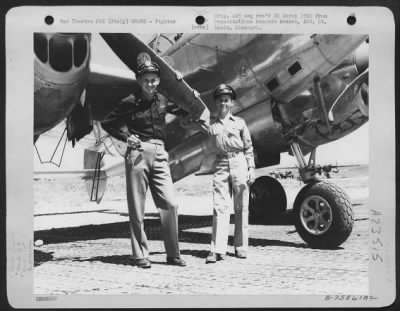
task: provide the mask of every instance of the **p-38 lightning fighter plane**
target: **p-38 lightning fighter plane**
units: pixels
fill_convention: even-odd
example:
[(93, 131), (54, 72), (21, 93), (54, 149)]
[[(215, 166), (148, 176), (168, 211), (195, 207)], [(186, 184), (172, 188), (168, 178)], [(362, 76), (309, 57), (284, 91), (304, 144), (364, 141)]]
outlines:
[[(261, 168), (279, 164), (281, 153), (288, 152), (297, 158), (299, 174), (305, 185), (297, 195), (293, 208), (296, 230), (311, 247), (324, 248), (336, 248), (349, 237), (354, 223), (352, 206), (346, 193), (336, 185), (316, 179), (317, 166), (315, 162), (316, 148), (320, 145), (339, 139), (354, 131), (368, 121), (368, 39), (367, 35), (303, 34), (157, 34), (150, 43), (145, 43), (137, 35), (124, 33), (102, 33), (101, 36), (112, 50), (131, 71), (136, 72), (138, 57), (149, 58), (161, 67), (161, 82), (158, 89), (170, 100), (170, 112), (167, 116), (167, 136), (166, 147), (170, 156), (169, 163), (173, 180), (177, 181), (190, 174), (212, 171), (213, 149), (207, 136), (195, 127), (187, 126), (192, 120), (207, 119), (217, 113), (211, 94), (218, 84), (227, 83), (237, 91), (237, 98), (233, 113), (245, 119), (251, 133), (255, 155), (256, 167)], [(85, 146), (84, 167), (91, 186), (91, 195), (99, 202), (104, 192), (108, 170), (102, 170), (101, 159), (104, 153), (123, 154), (124, 145), (110, 137), (101, 127), (101, 123), (119, 101), (138, 88), (133, 73), (124, 74), (90, 63), (91, 34), (35, 33), (34, 38), (35, 62), (34, 142), (43, 133), (65, 120), (67, 137), (74, 144), (77, 140)], [(284, 214), (287, 207), (286, 195), (281, 183), (269, 176), (260, 176), (251, 187), (250, 204), (250, 217), (258, 221)], [(304, 157), (310, 153), (308, 161)]]

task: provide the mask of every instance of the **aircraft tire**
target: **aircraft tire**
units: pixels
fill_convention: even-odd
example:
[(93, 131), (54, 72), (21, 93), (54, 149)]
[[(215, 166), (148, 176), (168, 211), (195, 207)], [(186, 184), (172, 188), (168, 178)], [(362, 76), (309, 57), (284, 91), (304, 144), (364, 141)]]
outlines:
[(300, 191), (295, 200), (293, 208), (294, 212), (296, 230), (302, 238), (310, 247), (324, 249), (334, 249), (346, 241), (352, 230), (354, 222), (354, 214), (350, 200), (347, 194), (339, 187), (329, 182), (319, 181), (307, 185)]
[(287, 202), (286, 194), (280, 182), (274, 178), (269, 176), (261, 176), (252, 184), (250, 188), (249, 211), (249, 218), (251, 223), (263, 223), (270, 222), (274, 216), (282, 216), (286, 212)]

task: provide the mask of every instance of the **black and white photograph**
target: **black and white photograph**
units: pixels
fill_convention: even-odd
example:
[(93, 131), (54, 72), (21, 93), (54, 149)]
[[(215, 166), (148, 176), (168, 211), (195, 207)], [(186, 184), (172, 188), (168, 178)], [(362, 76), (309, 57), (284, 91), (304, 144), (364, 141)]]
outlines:
[[(318, 147), (357, 134), (368, 121), (368, 35), (240, 34), (157, 34), (144, 42), (137, 34), (75, 34), (35, 33), (35, 112), (34, 116), (35, 156), (43, 161), (41, 141), (46, 141), (53, 163), (63, 165), (65, 144), (83, 144), (84, 151), (74, 158), (72, 177), (62, 179), (59, 174), (68, 175), (68, 171), (55, 170), (34, 173), (35, 225), (34, 282), (35, 294), (129, 293), (250, 294), (368, 294), (367, 206), (368, 202), (368, 153), (368, 132), (358, 135), (343, 157), (334, 149), (318, 162)], [(94, 35), (98, 36), (133, 73), (131, 78), (121, 70), (92, 62), (96, 50)], [(295, 160), (292, 166), (280, 167), (281, 153), (289, 153)], [(168, 257), (185, 260), (186, 268), (167, 264)], [(137, 138), (140, 147), (128, 147), (130, 134)], [(154, 208), (145, 205), (148, 200), (154, 200)], [(112, 164), (107, 163), (108, 157), (114, 157)], [(230, 103), (217, 101), (222, 97)]]
[[(24, 156), (32, 162), (30, 224), (26, 228), (31, 242), (19, 242), (14, 230), (9, 236), (18, 254), (19, 247), (30, 253), (26, 271), (30, 273), (31, 294), (36, 302), (55, 304), (78, 294), (82, 302), (99, 296), (104, 301), (113, 294), (131, 299), (126, 305), (132, 308), (157, 305), (135, 304), (135, 299), (146, 297), (166, 298), (169, 306), (180, 305), (168, 299), (178, 295), (191, 301), (191, 297), (223, 298), (226, 302), (216, 306), (231, 306), (228, 300), (246, 297), (238, 305), (259, 306), (284, 305), (285, 297), (298, 297), (304, 306), (314, 305), (299, 297), (316, 296), (319, 304), (351, 306), (380, 300), (371, 285), (377, 265), (386, 260), (380, 229), (381, 220), (390, 218), (375, 202), (370, 170), (377, 159), (372, 147), (371, 106), (381, 104), (369, 99), (380, 86), (370, 84), (371, 48), (374, 38), (370, 31), (321, 31), (319, 26), (329, 22), (328, 15), (311, 13), (265, 13), (261, 10), (246, 14), (232, 9), (229, 13), (196, 14), (190, 30), (174, 26), (179, 17), (169, 18), (136, 14), (126, 19), (100, 15), (96, 18), (45, 16), (44, 23), (57, 24), (59, 29), (31, 29), (32, 48), (26, 45), (24, 53), (31, 56), (32, 70), (28, 71), (31, 83), (32, 113), (27, 125), (33, 127), (31, 153)], [(267, 23), (289, 26), (291, 31), (262, 31)], [(16, 271), (17, 260), (12, 257), (10, 274)], [(140, 23), (152, 24), (151, 31), (140, 28)], [(356, 15), (350, 15), (346, 22), (351, 26)], [(122, 25), (134, 23), (132, 30)], [(104, 27), (118, 24), (118, 29)], [(259, 26), (250, 26), (250, 19)]]

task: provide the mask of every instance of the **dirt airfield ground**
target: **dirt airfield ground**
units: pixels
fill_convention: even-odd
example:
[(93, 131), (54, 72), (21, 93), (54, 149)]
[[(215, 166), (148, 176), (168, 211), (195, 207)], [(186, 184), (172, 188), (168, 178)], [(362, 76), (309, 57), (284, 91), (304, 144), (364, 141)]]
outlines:
[[(151, 269), (143, 270), (132, 265), (130, 242), (128, 234), (128, 215), (125, 196), (125, 179), (118, 177), (109, 180), (106, 193), (100, 205), (89, 201), (83, 182), (69, 179), (49, 180), (36, 180), (34, 186), (35, 195), (34, 218), (34, 239), (40, 243), (34, 248), (34, 294), (149, 294), (266, 295), (368, 295), (368, 222), (368, 166), (341, 169), (329, 179), (348, 193), (353, 204), (355, 219), (353, 231), (348, 240), (335, 250), (310, 249), (298, 235), (293, 225), (287, 220), (269, 225), (250, 225), (249, 255), (247, 260), (234, 258), (232, 244), (233, 226), (231, 218), (231, 232), (226, 259), (215, 264), (205, 264), (211, 238), (212, 210), (212, 175), (190, 176), (175, 184), (179, 201), (179, 233), (181, 253), (188, 264), (185, 268), (165, 265), (165, 254), (157, 211), (150, 196), (147, 201), (145, 227), (150, 243), (150, 258), (153, 264)], [(294, 198), (302, 186), (297, 179), (280, 179), (287, 193), (288, 209), (291, 209)], [(257, 175), (264, 175), (267, 170), (257, 170)]]

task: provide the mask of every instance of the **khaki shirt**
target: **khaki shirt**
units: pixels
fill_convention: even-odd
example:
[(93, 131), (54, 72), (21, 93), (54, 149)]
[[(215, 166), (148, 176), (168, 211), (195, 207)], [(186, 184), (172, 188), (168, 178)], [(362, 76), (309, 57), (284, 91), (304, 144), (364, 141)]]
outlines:
[(255, 167), (252, 142), (251, 138), (250, 133), (244, 120), (241, 118), (230, 114), (227, 118), (227, 121), (225, 125), (218, 117), (214, 122), (212, 122), (208, 130), (208, 131), (214, 141), (217, 150), (217, 154), (226, 154), (229, 152), (243, 152), (247, 161), (248, 167)]
[(102, 122), (102, 126), (110, 135), (119, 140), (126, 142), (127, 138), (132, 134), (136, 134), (141, 139), (159, 139), (165, 142), (165, 129), (166, 123), (165, 118), (168, 107), (168, 101), (166, 97), (161, 94), (156, 93), (151, 101), (146, 101), (141, 98), (140, 93), (136, 94), (132, 94), (122, 100), (108, 116), (106, 120)]

